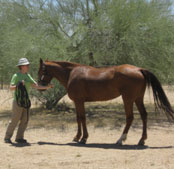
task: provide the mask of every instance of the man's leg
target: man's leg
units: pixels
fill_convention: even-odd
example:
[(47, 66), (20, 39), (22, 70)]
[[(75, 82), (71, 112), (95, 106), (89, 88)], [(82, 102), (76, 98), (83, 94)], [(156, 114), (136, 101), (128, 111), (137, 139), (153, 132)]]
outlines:
[(22, 108), (18, 106), (16, 101), (13, 101), (12, 112), (12, 117), (11, 121), (10, 121), (8, 126), (7, 129), (5, 137), (5, 139), (11, 139), (11, 138), (16, 127), (21, 117), (23, 108)]
[(29, 119), (29, 108), (28, 110), (24, 108), (23, 109), (23, 113), (22, 111), (21, 119), (17, 133), (16, 137), (16, 141), (19, 140), (23, 140), (24, 138), (24, 133), (27, 127)]

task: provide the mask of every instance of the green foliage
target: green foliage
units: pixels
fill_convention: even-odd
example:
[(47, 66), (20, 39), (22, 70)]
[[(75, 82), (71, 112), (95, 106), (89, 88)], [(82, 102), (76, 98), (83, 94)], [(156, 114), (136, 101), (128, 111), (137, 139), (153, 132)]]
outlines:
[[(174, 63), (174, 32), (173, 1), (171, 0), (95, 0), (43, 0), (0, 0), (0, 80), (1, 84), (9, 82), (13, 73), (17, 71), (16, 65), (20, 57), (27, 57), (31, 63), (31, 73), (34, 78), (37, 78), (37, 74), (39, 62), (39, 58), (54, 60), (63, 60), (98, 66), (107, 65), (131, 64), (146, 68), (156, 74), (165, 84), (173, 83), (174, 79), (173, 67)], [(44, 95), (45, 99), (50, 96), (48, 100), (53, 97), (57, 100), (55, 95), (56, 91), (52, 90)], [(59, 84), (55, 89), (59, 89)]]
[[(56, 80), (53, 80), (52, 83), (54, 84), (54, 88), (50, 89), (46, 91), (40, 91), (32, 90), (31, 95), (37, 98), (37, 100), (38, 100), (43, 104), (45, 108), (50, 110), (55, 107), (56, 107), (56, 106), (58, 102), (66, 93), (66, 92), (63, 86), (59, 84)], [(59, 107), (56, 108), (59, 109)]]

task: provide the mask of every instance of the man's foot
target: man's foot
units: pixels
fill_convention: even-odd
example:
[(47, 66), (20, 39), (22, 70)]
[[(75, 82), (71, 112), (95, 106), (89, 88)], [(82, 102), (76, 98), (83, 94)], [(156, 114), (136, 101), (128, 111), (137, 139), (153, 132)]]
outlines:
[(18, 143), (27, 143), (27, 140), (23, 139), (16, 139), (15, 141)]
[(7, 143), (12, 144), (12, 143), (11, 139), (4, 139), (4, 142)]

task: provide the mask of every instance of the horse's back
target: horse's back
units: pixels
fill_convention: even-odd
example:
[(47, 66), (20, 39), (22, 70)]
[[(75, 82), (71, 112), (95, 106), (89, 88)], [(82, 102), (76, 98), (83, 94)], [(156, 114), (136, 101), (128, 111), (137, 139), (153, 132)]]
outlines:
[(119, 96), (123, 94), (121, 93), (133, 91), (138, 92), (142, 87), (144, 82), (144, 78), (138, 67), (130, 65), (121, 65), (119, 66), (115, 66), (104, 68), (96, 68), (88, 66), (79, 66), (75, 68), (71, 72), (68, 84), (68, 93), (71, 99), (77, 98), (82, 99), (86, 101), (96, 101), (109, 100)]

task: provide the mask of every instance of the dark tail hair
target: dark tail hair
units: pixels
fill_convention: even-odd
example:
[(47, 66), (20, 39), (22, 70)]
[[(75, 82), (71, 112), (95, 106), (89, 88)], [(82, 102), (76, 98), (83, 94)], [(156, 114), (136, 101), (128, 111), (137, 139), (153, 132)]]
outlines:
[(140, 70), (143, 75), (145, 78), (146, 82), (149, 88), (151, 86), (153, 93), (154, 98), (155, 108), (162, 110), (164, 113), (165, 111), (166, 117), (167, 115), (168, 120), (173, 121), (174, 121), (174, 111), (173, 111), (169, 101), (161, 85), (161, 84), (155, 75), (147, 70), (142, 69)]

